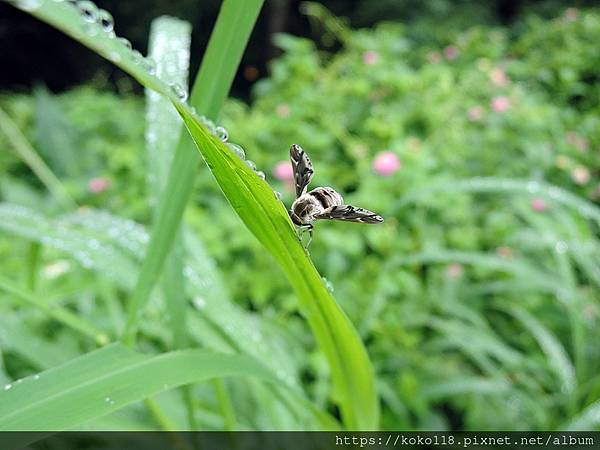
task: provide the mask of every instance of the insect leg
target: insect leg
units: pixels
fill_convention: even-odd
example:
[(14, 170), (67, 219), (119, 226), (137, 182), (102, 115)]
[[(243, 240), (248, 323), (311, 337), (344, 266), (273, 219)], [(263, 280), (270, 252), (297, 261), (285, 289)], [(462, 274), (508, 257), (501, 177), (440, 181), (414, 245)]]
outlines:
[(311, 243), (313, 238), (313, 228), (314, 228), (312, 224), (308, 224), (305, 229), (308, 231), (309, 235), (309, 239), (305, 247), (307, 250)]

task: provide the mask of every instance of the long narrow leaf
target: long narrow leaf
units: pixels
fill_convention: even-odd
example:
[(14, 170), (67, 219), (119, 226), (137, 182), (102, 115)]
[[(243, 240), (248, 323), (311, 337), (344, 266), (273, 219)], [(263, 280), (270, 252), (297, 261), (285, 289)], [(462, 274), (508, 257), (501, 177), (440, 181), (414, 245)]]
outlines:
[(273, 382), (277, 382), (264, 368), (248, 357), (236, 355), (226, 355), (197, 350), (186, 350), (170, 352), (155, 356), (142, 354), (126, 348), (118, 343), (71, 360), (62, 365), (12, 384), (0, 392), (0, 430), (21, 430), (52, 431), (65, 430), (120, 409), (124, 406), (160, 392), (185, 384), (225, 376), (251, 376)]
[(350, 429), (375, 429), (378, 425), (379, 407), (375, 390), (374, 375), (367, 353), (354, 327), (331, 295), (299, 240), (285, 208), (268, 184), (259, 178), (244, 162), (231, 152), (217, 139), (208, 133), (185, 107), (176, 105), (198, 148), (231, 205), (250, 230), (280, 264), (299, 297), (301, 309), (306, 317), (319, 344), (328, 359), (345, 425)]
[[(159, 276), (162, 268), (177, 235), (183, 214), (193, 187), (196, 172), (200, 158), (193, 148), (193, 144), (187, 134), (183, 132), (180, 137), (169, 173), (166, 187), (161, 195), (146, 257), (143, 262), (128, 312), (128, 318), (124, 335), (124, 341), (130, 344), (135, 341), (138, 311), (146, 303)], [(192, 90), (191, 103), (199, 113), (215, 119), (228, 93), (244, 49), (264, 0), (224, 0), (218, 19), (212, 34), (197, 77)]]

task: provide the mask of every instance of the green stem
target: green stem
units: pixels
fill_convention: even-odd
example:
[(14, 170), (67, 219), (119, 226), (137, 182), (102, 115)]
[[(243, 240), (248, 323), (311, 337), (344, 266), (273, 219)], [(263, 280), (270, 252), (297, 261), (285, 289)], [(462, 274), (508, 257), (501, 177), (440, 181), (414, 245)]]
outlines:
[(42, 247), (40, 243), (36, 242), (33, 242), (29, 245), (27, 257), (28, 261), (27, 268), (27, 274), (26, 285), (27, 289), (33, 292), (36, 290), (37, 276), (40, 264)]
[(175, 423), (171, 421), (168, 417), (162, 410), (155, 400), (151, 398), (147, 398), (143, 401), (146, 407), (156, 422), (163, 431), (177, 431), (177, 427)]
[(224, 384), (222, 379), (214, 379), (212, 382), (217, 396), (217, 400), (221, 410), (223, 416), (224, 422), (224, 431), (235, 431), (237, 422), (233, 406), (228, 392)]
[(96, 327), (91, 323), (63, 308), (58, 306), (49, 306), (37, 300), (31, 293), (21, 289), (15, 285), (9, 280), (0, 275), (0, 289), (12, 294), (23, 304), (33, 306), (37, 308), (59, 322), (69, 327), (85, 336), (89, 337), (95, 340), (98, 345), (105, 345), (109, 343), (109, 338), (104, 332)]

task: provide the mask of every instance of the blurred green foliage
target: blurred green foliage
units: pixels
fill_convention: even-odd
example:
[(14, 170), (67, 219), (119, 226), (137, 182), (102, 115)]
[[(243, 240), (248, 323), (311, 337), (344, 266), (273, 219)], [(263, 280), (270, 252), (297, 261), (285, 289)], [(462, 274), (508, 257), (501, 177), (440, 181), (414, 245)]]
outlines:
[[(376, 211), (386, 217), (385, 225), (374, 227), (342, 223), (317, 223), (310, 255), (335, 288), (335, 296), (360, 331), (376, 368), (383, 407), (385, 429), (552, 429), (576, 423), (583, 428), (599, 428), (598, 420), (579, 421), (587, 408), (598, 408), (600, 396), (600, 251), (599, 226), (585, 211), (597, 212), (600, 195), (600, 86), (597, 69), (600, 65), (600, 11), (568, 9), (553, 20), (532, 17), (513, 29), (478, 26), (459, 32), (419, 21), (417, 30), (386, 22), (371, 30), (351, 30), (322, 10), (311, 10), (341, 48), (331, 54), (310, 40), (279, 34), (275, 42), (285, 53), (272, 64), (270, 77), (257, 83), (251, 105), (230, 99), (221, 116), (233, 142), (241, 143), (288, 205), (293, 201), (290, 185), (271, 174), (278, 163), (287, 161), (287, 148), (297, 142), (310, 154), (315, 168), (314, 185), (329, 185), (343, 193), (347, 202)], [(0, 103), (64, 182), (78, 204), (105, 209), (144, 223), (149, 217), (143, 165), (143, 104), (138, 98), (120, 98), (88, 86), (54, 97), (40, 87), (33, 95), (4, 95)], [(209, 174), (202, 169), (187, 220), (203, 239), (235, 302), (282, 326), (310, 352), (298, 365), (306, 389), (319, 404), (326, 402), (325, 366), (296, 314), (296, 303), (286, 281), (229, 208)], [(7, 151), (0, 154), (2, 200), (53, 213), (59, 210), (16, 156)], [(0, 242), (1, 271), (19, 275), (27, 245), (3, 237)], [(66, 275), (63, 290), (84, 285), (88, 296), (108, 288), (83, 271)], [(383, 152), (393, 153), (401, 163), (399, 170), (385, 177), (373, 162)], [(558, 202), (557, 190), (539, 188), (548, 184), (558, 186), (586, 202)], [(23, 370), (20, 359), (5, 358), (6, 370), (14, 376)], [(523, 180), (524, 189), (508, 189), (506, 179)], [(486, 188), (460, 181), (486, 177)], [(47, 268), (58, 256), (51, 251), (43, 256)], [(93, 178), (106, 180), (103, 189), (94, 189)], [(255, 425), (270, 428), (270, 423), (258, 418)], [(0, 147), (11, 148), (0, 134)], [(73, 352), (73, 342), (65, 346), (64, 353)], [(154, 329), (156, 341), (164, 331)]]

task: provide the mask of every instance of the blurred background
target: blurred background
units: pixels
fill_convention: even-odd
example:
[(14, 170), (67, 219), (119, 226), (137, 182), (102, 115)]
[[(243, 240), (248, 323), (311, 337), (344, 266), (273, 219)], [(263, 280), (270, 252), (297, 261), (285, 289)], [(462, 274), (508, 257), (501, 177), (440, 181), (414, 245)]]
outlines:
[[(317, 223), (310, 254), (363, 338), (374, 364), (383, 408), (384, 429), (531, 430), (566, 428), (597, 429), (600, 425), (600, 233), (600, 10), (595, 2), (532, 1), (334, 0), (307, 4), (294, 0), (267, 0), (219, 121), (228, 129), (233, 142), (240, 143), (289, 206), (293, 200), (287, 148), (297, 142), (310, 154), (315, 168), (314, 186), (329, 185), (342, 192), (347, 202), (379, 212), (386, 224), (374, 227), (342, 223)], [(30, 246), (35, 236), (7, 205), (18, 205), (45, 217), (45, 230), (51, 234), (61, 208), (16, 149), (26, 144), (38, 153), (80, 207), (101, 209), (128, 220), (148, 225), (151, 217), (144, 173), (144, 91), (126, 75), (71, 39), (8, 5), (0, 3), (0, 108), (0, 213), (0, 273), (22, 280), (102, 324), (112, 321), (127, 290), (111, 286), (104, 273), (94, 273), (68, 245)], [(290, 364), (316, 403), (329, 407), (327, 368), (298, 312), (289, 284), (232, 211), (206, 169), (202, 166), (186, 219), (206, 248), (205, 258), (216, 265), (228, 300), (238, 313), (262, 320), (282, 340), (283, 349), (297, 349)], [(12, 378), (84, 351), (86, 344), (35, 314), (8, 308), (0, 315), (3, 371)], [(151, 19), (165, 13), (193, 23), (191, 74), (197, 71), (220, 1), (161, 0), (138, 2), (99, 0), (96, 4), (114, 14), (116, 30), (145, 55)], [(286, 427), (254, 411), (252, 395), (233, 385), (240, 422), (248, 428)], [(157, 347), (168, 332), (157, 305), (149, 312), (155, 320), (144, 332)], [(41, 261), (40, 279), (22, 268), (36, 257)], [(206, 416), (203, 429), (219, 428), (219, 420)], [(105, 306), (92, 307), (102, 297), (114, 299)], [(211, 299), (194, 297), (201, 306)]]

